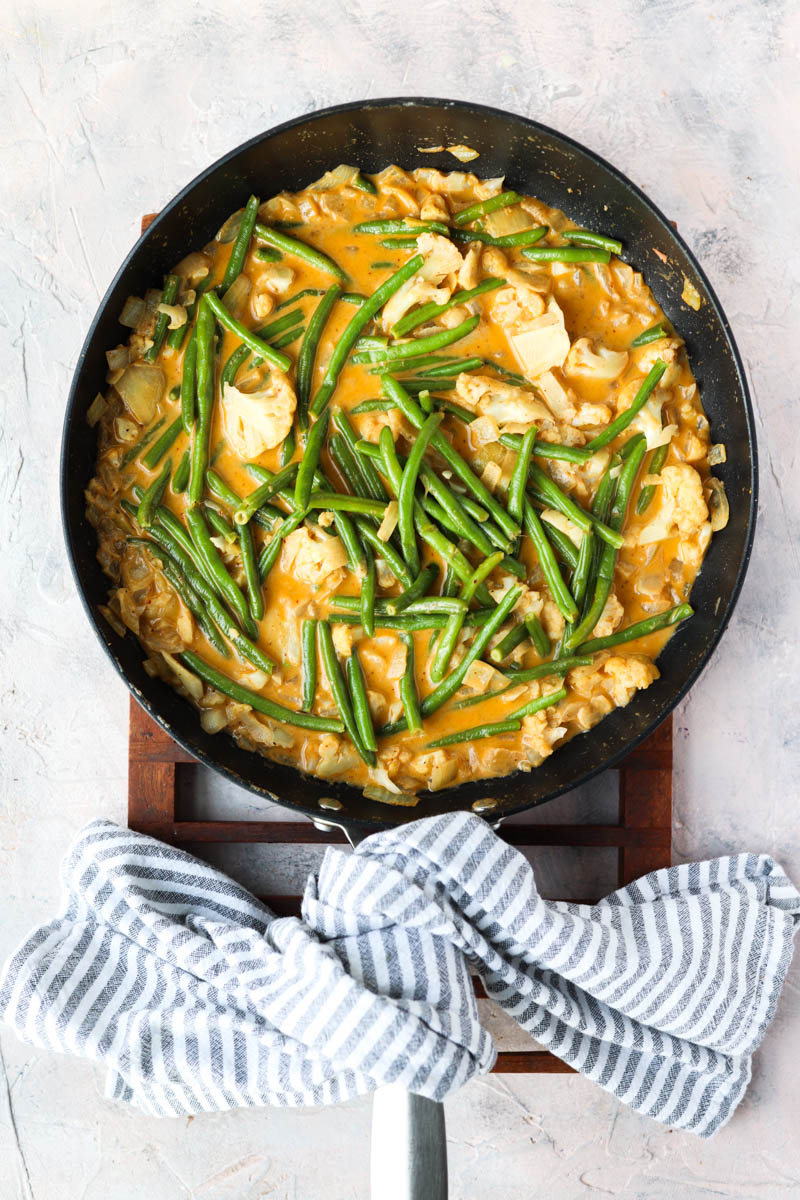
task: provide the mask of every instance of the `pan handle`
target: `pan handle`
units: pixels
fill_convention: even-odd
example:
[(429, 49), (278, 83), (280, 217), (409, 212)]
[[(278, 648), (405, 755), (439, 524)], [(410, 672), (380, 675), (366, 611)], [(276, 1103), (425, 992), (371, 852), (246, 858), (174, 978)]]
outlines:
[(409, 1092), (400, 1084), (390, 1084), (375, 1091), (373, 1102), (370, 1171), (370, 1200), (447, 1200), (448, 1190), (445, 1120), (443, 1104)]

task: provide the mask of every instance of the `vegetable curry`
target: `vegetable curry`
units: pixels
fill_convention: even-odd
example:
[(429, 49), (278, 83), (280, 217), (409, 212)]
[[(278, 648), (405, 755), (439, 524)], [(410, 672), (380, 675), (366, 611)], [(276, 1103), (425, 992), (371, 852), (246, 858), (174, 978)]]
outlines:
[(562, 212), (469, 173), (391, 167), (372, 177), (342, 166), (297, 194), (251, 199), (203, 250), (191, 250), (158, 289), (127, 301), (121, 317), (130, 339), (108, 352), (109, 388), (88, 410), (99, 437), (97, 473), (87, 491), (88, 517), (98, 531), (99, 559), (112, 584), (105, 616), (120, 635), (132, 630), (147, 652), (146, 666), (195, 704), (204, 731), (230, 733), (242, 746), (324, 778), (346, 782), (387, 803), (415, 804), (421, 791), (531, 768), (659, 677), (655, 659), (679, 621), (690, 618), (689, 594), (712, 535), (728, 519), (724, 490), (710, 470), (726, 453), (714, 444), (682, 342), (614, 237), (577, 228)]

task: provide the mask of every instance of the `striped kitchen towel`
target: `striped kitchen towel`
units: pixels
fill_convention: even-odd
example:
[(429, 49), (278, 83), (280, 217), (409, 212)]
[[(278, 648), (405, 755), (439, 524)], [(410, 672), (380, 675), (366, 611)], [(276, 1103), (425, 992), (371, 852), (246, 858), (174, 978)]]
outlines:
[(302, 919), (276, 918), (246, 890), (186, 853), (101, 820), (79, 834), (63, 866), (66, 902), (59, 917), (31, 932), (0, 975), (0, 1017), (23, 1039), (49, 1049), (83, 1055), (108, 1067), (108, 1094), (156, 1115), (178, 1115), (253, 1105), (310, 1105), (342, 1101), (392, 1081), (438, 1101), (491, 1066), (496, 1052), (480, 1022), (468, 972), (477, 970), (488, 993), (535, 1039), (625, 1103), (666, 1124), (709, 1137), (728, 1120), (750, 1079), (750, 1058), (770, 1022), (787, 969), (800, 907), (799, 894), (770, 857), (746, 854), (657, 871), (592, 906), (542, 900), (527, 860), (474, 815), (455, 813), (423, 820), (369, 837), (352, 854), (331, 848), (305, 890)]

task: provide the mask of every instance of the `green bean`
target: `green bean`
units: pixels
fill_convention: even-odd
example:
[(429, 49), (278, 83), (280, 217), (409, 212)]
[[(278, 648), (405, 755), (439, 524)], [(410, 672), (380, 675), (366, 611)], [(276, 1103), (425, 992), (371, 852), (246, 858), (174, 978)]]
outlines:
[(172, 470), (172, 460), (168, 459), (158, 476), (145, 490), (137, 510), (137, 519), (140, 526), (144, 529), (149, 529), (153, 521), (154, 510), (159, 505)]
[[(564, 638), (564, 648), (570, 651), (580, 647), (600, 619), (611, 591), (616, 561), (616, 549), (607, 543), (601, 551), (594, 595), (592, 601), (577, 627)], [(620, 531), (624, 524), (629, 499), (646, 451), (646, 440), (641, 434), (637, 447), (626, 460), (618, 477), (616, 492), (608, 519), (610, 527)]]
[(453, 221), (456, 226), (461, 226), (500, 209), (518, 204), (524, 197), (512, 190), (508, 190), (485, 200), (475, 203), (455, 214)]
[(389, 542), (384, 542), (379, 538), (376, 530), (365, 520), (361, 518), (356, 518), (355, 525), (362, 542), (369, 544), (379, 557), (384, 560), (400, 584), (407, 588), (413, 581), (413, 577), (401, 556)]
[(162, 434), (158, 441), (154, 443), (142, 459), (143, 465), (149, 470), (153, 470), (171, 447), (183, 429), (182, 417), (178, 417)]
[(214, 345), (215, 323), (208, 296), (204, 296), (200, 303), (195, 333), (197, 352), (196, 366), (197, 378), (197, 417), (194, 427), (191, 450), (191, 475), (188, 493), (190, 504), (198, 504), (202, 496), (204, 477), (208, 464), (209, 448), (215, 391), (214, 380)]
[(349, 694), (334, 645), (330, 626), (327, 621), (321, 620), (318, 624), (318, 641), (320, 656), (328, 681), (330, 691), (340, 714), (346, 730), (358, 753), (368, 765), (375, 766), (375, 754), (364, 745), (355, 719)]
[[(436, 581), (439, 575), (439, 568), (435, 563), (431, 563), (421, 570), (412, 584), (396, 597), (388, 598), (385, 606), (387, 614), (391, 616), (396, 615), (407, 609), (427, 594)], [(429, 611), (440, 611), (436, 605), (432, 609), (428, 603)]]
[(467, 303), (479, 296), (506, 285), (506, 280), (491, 278), (483, 281), (474, 288), (458, 291), (447, 301), (440, 304), (430, 302), (411, 310), (393, 326), (392, 331), (394, 337), (400, 337), (404, 336), (420, 326), (434, 320), (454, 307)]
[(281, 261), (283, 257), (281, 252), (272, 247), (260, 247), (255, 250), (254, 255), (257, 260), (265, 262), (274, 262)]
[(190, 434), (195, 418), (195, 402), (197, 351), (196, 335), (193, 333), (188, 343), (183, 357), (180, 395), (182, 420), (185, 431)]
[(528, 249), (523, 249), (522, 254), (533, 262), (548, 262), (552, 261), (573, 263), (590, 262), (609, 263), (611, 254), (608, 250), (590, 247), (569, 246), (563, 247), (541, 247), (535, 246)]
[(398, 519), (398, 526), (403, 557), (413, 572), (419, 572), (420, 563), (414, 528), (414, 498), (417, 481), (424, 454), (442, 422), (444, 414), (434, 413), (425, 420), (415, 441), (403, 472), (398, 499), (399, 506)]
[(578, 647), (581, 654), (591, 654), (643, 637), (680, 622), (692, 616), (694, 612), (690, 605), (684, 603), (655, 616), (647, 618), (613, 634), (583, 642)]
[(578, 552), (578, 558), (571, 581), (571, 592), (579, 609), (583, 604), (587, 589), (594, 555), (594, 539), (591, 533), (584, 533)]
[(529, 477), (539, 495), (550, 506), (563, 514), (584, 532), (589, 532), (593, 527), (601, 538), (617, 549), (621, 547), (624, 540), (620, 534), (592, 515), (588, 514), (565, 493), (558, 486), (536, 463), (531, 463)]
[(619, 255), (622, 250), (622, 243), (615, 239), (583, 229), (562, 230), (560, 236), (572, 243), (582, 246), (595, 247)]
[[(408, 615), (424, 615), (428, 613), (445, 614), (466, 613), (466, 604), (463, 600), (452, 597), (426, 595), (409, 603), (401, 610)], [(333, 607), (344, 609), (352, 613), (360, 613), (360, 596), (334, 595), (330, 602)], [(378, 616), (395, 615), (391, 606), (396, 598), (384, 597), (375, 601), (375, 612)]]
[[(669, 442), (654, 449), (647, 473), (651, 475), (659, 475), (669, 453)], [(636, 504), (636, 513), (642, 515), (647, 511), (655, 495), (656, 485), (648, 484), (642, 488)]]
[(301, 525), (308, 515), (306, 510), (298, 509), (288, 517), (273, 534), (272, 538), (262, 549), (259, 555), (257, 564), (260, 579), (262, 584), (277, 560), (280, 553), (284, 539), (292, 532)]
[(290, 330), (281, 336), (273, 340), (271, 344), (274, 350), (281, 350), (305, 334), (307, 328), (303, 325), (300, 325), (295, 328)]
[(428, 392), (435, 391), (439, 392), (446, 391), (452, 391), (456, 386), (456, 377), (432, 376), (404, 376), (401, 382), (410, 395), (418, 395), (423, 391)]
[[(239, 524), (246, 524), (258, 509), (274, 496), (282, 491), (287, 484), (291, 483), (299, 472), (300, 464), (291, 463), (261, 484), (243, 500), (234, 513), (234, 523)], [(295, 508), (305, 508), (304, 504), (298, 506), (295, 501)]]
[(383, 269), (391, 269), (395, 267), (394, 261), (390, 260), (381, 260), (377, 261), (373, 261), (370, 265), (370, 269), (374, 270)]
[(148, 430), (145, 431), (139, 441), (125, 451), (120, 464), (122, 467), (126, 466), (142, 452), (152, 441), (158, 431), (165, 423), (166, 418), (162, 417)]
[(297, 441), (294, 426), (293, 424), (286, 437), (281, 445), (280, 456), (280, 466), (283, 467), (290, 464), (294, 456), (297, 445)]
[(659, 340), (665, 337), (669, 336), (663, 321), (655, 325), (648, 328), (635, 337), (630, 344), (631, 348), (637, 348), (649, 344), (654, 341)]
[(251, 195), (243, 211), (242, 219), (231, 252), (219, 290), (222, 294), (227, 291), (242, 271), (256, 221), (260, 201), (255, 195)]
[[(448, 614), (435, 612), (409, 614), (404, 612), (394, 617), (376, 612), (375, 621), (376, 629), (404, 630), (413, 631), (438, 630), (445, 628), (449, 619)], [(348, 612), (342, 613), (331, 613), (328, 618), (330, 624), (342, 624), (350, 626), (361, 626), (359, 614)], [(468, 613), (465, 619), (465, 625), (482, 629), (489, 620), (490, 610), (483, 609)]]
[[(592, 457), (592, 452), (580, 447), (538, 441), (534, 443), (533, 454), (539, 457), (550, 458), (577, 463), (583, 463)], [(499, 439), (500, 443), (506, 447), (518, 451), (522, 443), (522, 437), (518, 434), (502, 434)]]
[(640, 386), (630, 407), (613, 421), (603, 432), (589, 442), (586, 448), (593, 452), (607, 445), (628, 427), (645, 404), (666, 370), (666, 363), (660, 359), (657, 359)]
[(250, 357), (251, 351), (249, 347), (243, 344), (235, 349), (228, 358), (225, 363), (220, 374), (220, 391), (224, 396), (224, 390), (226, 385), (234, 385), (236, 375), (241, 365)]
[(457, 342), (473, 332), (480, 322), (480, 317), (475, 314), (451, 329), (445, 329), (439, 332), (404, 343), (387, 346), (385, 349), (352, 355), (352, 363), (377, 362), (399, 362), (404, 359), (430, 353)]
[(336, 433), (329, 439), (328, 452), (337, 469), (350, 493), (365, 498), (369, 498), (369, 490), (361, 470), (361, 462), (353, 454), (349, 446), (340, 433)]
[(276, 310), (277, 311), (310, 295), (321, 296), (325, 294), (325, 289), (321, 288), (306, 288), (278, 304)]
[(474, 370), (483, 365), (483, 359), (474, 356), (469, 358), (455, 359), (444, 358), (441, 366), (433, 366), (428, 371), (429, 377), (439, 377), (443, 375), (449, 375), (453, 372), (464, 373)]
[[(405, 372), (418, 371), (428, 367), (434, 368), (439, 367), (450, 368), (450, 364), (457, 360), (451, 357), (431, 353), (403, 360), (399, 367)], [(384, 367), (380, 364), (369, 368), (369, 374), (383, 374)], [(355, 350), (360, 353), (360, 343), (368, 341), (368, 339), (361, 339)]]
[(400, 637), (406, 647), (406, 660), (404, 672), (399, 684), (399, 691), (408, 730), (412, 732), (419, 732), (423, 727), (415, 676), (415, 661), (413, 635), (405, 631), (400, 631)]
[(531, 426), (524, 435), (511, 476), (507, 495), (508, 511), (515, 521), (521, 524), (522, 520), (525, 493), (532, 453), (537, 430), (535, 426)]
[(274, 320), (257, 331), (257, 336), (264, 340), (268, 341), (276, 337), (296, 325), (302, 323), (304, 316), (302, 309), (297, 308)]
[(508, 715), (508, 719), (521, 721), (526, 717), (550, 707), (566, 698), (567, 692), (564, 687), (532, 700)]
[(397, 250), (411, 250), (417, 247), (417, 237), (393, 237), (380, 240), (378, 244), (383, 248)]
[(239, 540), (241, 559), (245, 577), (249, 609), (251, 615), (254, 621), (259, 622), (264, 617), (264, 605), (261, 581), (258, 568), (252, 530), (249, 523), (239, 526)]
[(226, 443), (224, 438), (222, 437), (214, 447), (209, 457), (209, 466), (214, 467), (220, 456), (226, 447)]
[(428, 743), (425, 748), (429, 750), (466, 742), (502, 735), (508, 733), (518, 732), (520, 728), (520, 721), (510, 719), (492, 723), (488, 723), (459, 731)]
[(189, 480), (191, 462), (189, 449), (184, 452), (174, 473), (171, 484), (171, 489), (175, 495), (185, 493)]
[(471, 497), (459, 492), (456, 497), (466, 513), (476, 521), (482, 524), (489, 521), (489, 516), (488, 512), (474, 501)]
[(375, 606), (377, 582), (375, 562), (371, 547), (366, 547), (365, 551), (366, 565), (366, 570), (361, 582), (360, 609), (360, 615), (361, 623), (368, 637), (373, 637), (375, 630)]
[(272, 701), (257, 693), (243, 687), (209, 665), (192, 652), (186, 651), (178, 656), (183, 664), (216, 690), (239, 702), (247, 705), (259, 712), (278, 722), (320, 732), (330, 732), (341, 733), (343, 729), (342, 722), (294, 711)]
[(316, 693), (317, 679), (317, 662), (316, 639), (317, 622), (313, 619), (307, 619), (302, 622), (301, 635), (302, 667), (302, 696), (301, 709), (309, 713), (313, 708)]
[(577, 567), (578, 559), (578, 551), (570, 538), (561, 530), (551, 524), (547, 518), (540, 517), (547, 539), (560, 559), (573, 571)]
[(356, 311), (336, 345), (330, 358), (321, 384), (311, 405), (311, 411), (315, 416), (320, 414), (331, 399), (341, 371), (354, 344), (369, 322), (392, 295), (409, 279), (413, 276), (422, 265), (423, 259), (421, 255), (415, 255), (397, 271), (382, 283), (368, 300)]
[[(206, 484), (209, 490), (214, 497), (229, 508), (234, 510), (241, 506), (242, 500), (240, 496), (230, 488), (214, 470), (209, 469), (206, 474)], [(268, 505), (264, 505), (253, 514), (251, 520), (263, 528), (269, 530), (273, 527), (275, 521), (283, 519), (283, 513), (278, 509)]]
[[(462, 457), (450, 444), (439, 430), (432, 437), (432, 446), (438, 451), (465, 486), (479, 502), (485, 506), (494, 518), (500, 528), (509, 538), (509, 548), (518, 535), (519, 529), (513, 520), (498, 502), (481, 480), (477, 478)], [(425, 420), (423, 413), (401, 384), (390, 375), (384, 375), (381, 381), (384, 392), (395, 401), (405, 416), (417, 430), (421, 430)]]
[(192, 507), (187, 510), (185, 518), (191, 538), (198, 556), (203, 562), (209, 575), (214, 579), (216, 587), (239, 619), (246, 630), (252, 630), (255, 636), (256, 631), (252, 625), (246, 601), (238, 586), (231, 577), (211, 539), (204, 517), (199, 507)]
[(415, 233), (434, 232), (445, 235), (449, 233), (448, 226), (440, 222), (434, 221), (410, 223), (400, 218), (387, 218), (361, 222), (353, 227), (353, 232), (367, 234), (382, 234), (405, 233), (411, 231)]
[(335, 421), (340, 434), (346, 443), (358, 467), (367, 489), (366, 494), (377, 500), (385, 501), (387, 497), (386, 490), (372, 462), (359, 456), (357, 452), (358, 437), (344, 412), (339, 408), (335, 414)]
[(256, 222), (254, 232), (256, 237), (284, 253), (298, 258), (309, 266), (343, 280), (347, 278), (346, 273), (330, 258), (320, 251), (298, 240), (260, 222)]
[(384, 412), (392, 410), (395, 406), (391, 400), (379, 398), (362, 401), (350, 410), (350, 415), (358, 415), (375, 412)]
[(531, 612), (526, 614), (523, 619), (529, 635), (536, 651), (543, 658), (550, 654), (551, 650), (551, 642), (539, 618), (536, 614)]
[(545, 534), (539, 516), (526, 498), (523, 508), (523, 518), (526, 531), (534, 545), (542, 571), (554, 600), (566, 621), (572, 621), (578, 616), (578, 609), (565, 583), (551, 546)]
[(490, 367), (503, 377), (518, 386), (529, 386), (529, 382), (526, 377), (518, 372), (511, 370), (494, 359), (487, 360), (486, 365)]
[(335, 283), (324, 294), (308, 323), (297, 361), (296, 381), (298, 404), (298, 418), (301, 431), (305, 432), (308, 427), (308, 412), (315, 360), (322, 332), (334, 305), (341, 294), (341, 287)]
[(585, 655), (581, 654), (557, 658), (528, 669), (507, 668), (504, 672), (511, 684), (521, 684), (536, 681), (554, 675), (564, 675), (575, 667), (592, 665), (592, 658), (590, 654)]
[(509, 682), (502, 687), (483, 694), (468, 697), (459, 701), (453, 703), (450, 710), (454, 711), (493, 699), (507, 692), (513, 685)]
[[(169, 320), (168, 314), (159, 311), (156, 319), (152, 345), (146, 351), (143, 357), (145, 361), (152, 362), (156, 359), (162, 347), (167, 331)], [(169, 273), (165, 278), (160, 303), (167, 305), (173, 305), (177, 297), (181, 280), (179, 276)]]
[(155, 541), (136, 538), (129, 538), (127, 542), (143, 546), (159, 560), (164, 575), (195, 618), (199, 627), (208, 641), (223, 657), (230, 657), (230, 650), (214, 624), (200, 596), (180, 568), (180, 564), (160, 545)]
[[(423, 462), (420, 473), (422, 483), (426, 490), (441, 506), (447, 519), (447, 527), (458, 536), (468, 541), (485, 556), (492, 553), (493, 545), (487, 531), (468, 514), (462, 504), (462, 499), (455, 494), (445, 481), (438, 476), (428, 464)], [(508, 543), (500, 534), (500, 548), (504, 548)]]
[(283, 371), (288, 371), (291, 365), (291, 359), (276, 350), (247, 327), (227, 310), (221, 300), (214, 293), (207, 293), (203, 298), (203, 304), (207, 304), (220, 324), (234, 334), (259, 357), (271, 365)]
[(370, 711), (366, 683), (357, 650), (354, 646), (352, 651), (346, 662), (345, 672), (351, 698), (355, 722), (362, 742), (366, 749), (374, 753), (377, 749), (377, 741)]
[(488, 657), (492, 663), (499, 664), (519, 645), (528, 638), (528, 632), (526, 624), (522, 621), (512, 626), (504, 636), (490, 651)]
[(496, 237), (481, 231), (457, 229), (451, 230), (451, 238), (457, 242), (466, 243), (477, 241), (487, 245), (504, 248), (511, 247), (526, 247), (533, 246), (549, 231), (545, 225), (526, 230)]
[(385, 515), (386, 501), (376, 501), (369, 498), (328, 491), (312, 491), (308, 501), (308, 507), (316, 509), (323, 509), (335, 512), (340, 511), (354, 513), (364, 516), (370, 516), (380, 520)]
[(223, 537), (231, 546), (237, 542), (237, 534), (220, 513), (215, 509), (207, 504), (205, 504), (204, 508), (206, 519), (217, 535)]
[(351, 181), (352, 186), (373, 195), (377, 195), (377, 188), (375, 184), (359, 170)]

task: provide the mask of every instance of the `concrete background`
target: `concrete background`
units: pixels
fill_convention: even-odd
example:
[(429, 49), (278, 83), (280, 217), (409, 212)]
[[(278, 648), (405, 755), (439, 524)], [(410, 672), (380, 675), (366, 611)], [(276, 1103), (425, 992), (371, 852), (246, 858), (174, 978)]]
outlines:
[[(733, 3), (686, 0), (572, 0), (559, 6), (501, 0), (351, 0), (215, 3), (62, 0), (51, 5), (24, 1), (2, 8), (0, 330), (4, 416), (0, 428), (0, 881), (0, 959), (58, 903), (57, 865), (74, 830), (97, 814), (124, 820), (127, 692), (111, 672), (79, 608), (62, 549), (57, 506), (57, 456), (62, 412), (73, 364), (96, 304), (137, 233), (140, 213), (156, 209), (208, 162), (265, 127), (328, 103), (393, 94), (436, 94), (496, 104), (547, 122), (605, 155), (645, 189), (679, 226), (707, 269), (739, 340), (756, 401), (762, 464), (762, 506), (754, 558), (737, 614), (717, 656), (677, 715), (675, 853), (682, 860), (747, 849), (771, 852), (800, 879), (797, 790), (800, 761), (797, 652), (800, 602), (797, 381), (800, 377), (799, 278), (800, 6), (787, 0)], [(366, 1195), (369, 1104), (306, 1112), (243, 1112), (171, 1122), (148, 1120), (102, 1099), (102, 1080), (87, 1063), (34, 1052), (0, 1034), (0, 1199), (5, 1200), (343, 1200)], [(491, 1077), (466, 1087), (448, 1106), (452, 1193), (459, 1200), (548, 1194), (551, 1200), (607, 1195), (662, 1200), (688, 1196), (800, 1197), (799, 974), (796, 967), (756, 1066), (751, 1091), (730, 1126), (711, 1144), (668, 1131), (631, 1113), (581, 1078)]]

